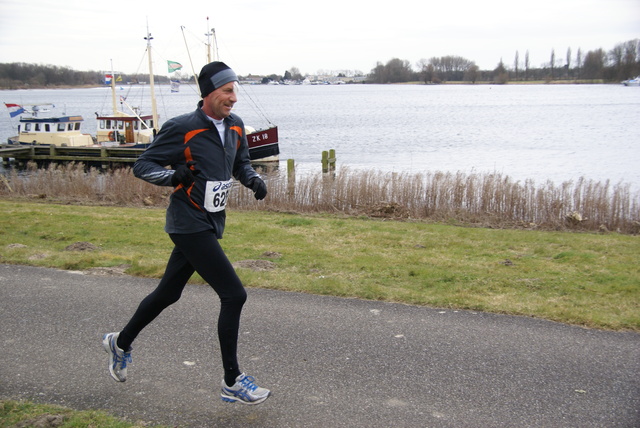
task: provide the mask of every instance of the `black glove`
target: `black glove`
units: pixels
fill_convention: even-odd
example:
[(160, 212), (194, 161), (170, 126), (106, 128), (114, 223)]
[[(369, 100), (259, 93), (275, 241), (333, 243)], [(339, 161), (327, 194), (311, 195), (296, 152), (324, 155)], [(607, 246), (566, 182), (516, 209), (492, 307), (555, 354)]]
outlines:
[(191, 186), (195, 180), (195, 176), (199, 174), (200, 170), (195, 169), (196, 161), (190, 161), (185, 165), (180, 165), (175, 171), (171, 178), (171, 184), (176, 188), (180, 183), (185, 187)]
[(261, 200), (265, 198), (267, 194), (267, 189), (266, 185), (263, 180), (259, 177), (255, 177), (249, 182), (249, 186), (254, 193), (254, 195), (257, 200)]

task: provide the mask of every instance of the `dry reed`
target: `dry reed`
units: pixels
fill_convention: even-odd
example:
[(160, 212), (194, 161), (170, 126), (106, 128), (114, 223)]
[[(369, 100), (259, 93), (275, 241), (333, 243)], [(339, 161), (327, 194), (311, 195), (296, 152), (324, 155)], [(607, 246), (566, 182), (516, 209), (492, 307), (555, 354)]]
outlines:
[[(512, 227), (538, 228), (559, 230), (612, 231), (629, 234), (640, 234), (640, 192), (631, 192), (631, 185), (623, 183), (597, 182), (583, 178), (556, 185), (549, 181), (537, 186), (533, 180), (517, 181), (498, 173), (491, 174), (435, 172), (419, 174), (397, 173), (385, 173), (377, 171), (351, 171), (345, 167), (332, 174), (307, 174), (290, 183), (286, 174), (272, 173), (265, 175), (270, 195), (263, 201), (256, 201), (249, 190), (237, 185), (230, 200), (230, 206), (235, 209), (306, 213), (332, 213), (401, 219), (420, 219), (505, 228)], [(86, 172), (82, 165), (71, 164), (40, 169), (31, 164), (25, 173), (13, 169), (0, 178), (0, 196), (40, 198), (59, 202), (135, 206), (166, 206), (172, 188), (151, 185), (134, 177), (129, 168), (100, 172), (93, 169)]]

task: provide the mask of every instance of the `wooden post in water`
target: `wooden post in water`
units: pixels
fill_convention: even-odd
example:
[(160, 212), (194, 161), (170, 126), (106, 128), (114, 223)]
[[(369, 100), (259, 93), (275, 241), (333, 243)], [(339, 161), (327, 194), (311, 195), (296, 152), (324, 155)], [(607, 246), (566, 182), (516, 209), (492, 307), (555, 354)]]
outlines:
[(288, 177), (287, 186), (287, 192), (289, 197), (293, 199), (295, 196), (295, 164), (294, 159), (287, 159), (287, 179)]
[(334, 148), (327, 151), (322, 151), (322, 172), (325, 173), (334, 172), (335, 170), (336, 156)]
[(102, 164), (101, 165), (102, 169), (103, 169), (107, 170), (109, 165), (107, 161), (108, 155), (107, 150), (105, 146), (102, 146), (100, 150), (100, 157), (103, 158)]

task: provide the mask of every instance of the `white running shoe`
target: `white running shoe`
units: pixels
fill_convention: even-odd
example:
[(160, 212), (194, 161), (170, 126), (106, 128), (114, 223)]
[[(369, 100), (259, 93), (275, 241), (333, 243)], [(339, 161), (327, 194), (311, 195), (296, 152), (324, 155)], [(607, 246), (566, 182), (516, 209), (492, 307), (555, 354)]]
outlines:
[(259, 404), (265, 401), (270, 396), (270, 390), (259, 387), (254, 383), (255, 379), (254, 378), (243, 373), (236, 378), (236, 383), (231, 387), (227, 386), (223, 378), (222, 382), (221, 397), (223, 401), (232, 403), (237, 402), (253, 405)]
[(126, 381), (127, 375), (127, 364), (131, 363), (132, 360), (131, 355), (131, 348), (126, 352), (119, 348), (116, 343), (119, 333), (109, 333), (104, 335), (102, 343), (105, 350), (109, 355), (109, 366), (108, 366), (110, 374), (116, 381), (121, 382)]

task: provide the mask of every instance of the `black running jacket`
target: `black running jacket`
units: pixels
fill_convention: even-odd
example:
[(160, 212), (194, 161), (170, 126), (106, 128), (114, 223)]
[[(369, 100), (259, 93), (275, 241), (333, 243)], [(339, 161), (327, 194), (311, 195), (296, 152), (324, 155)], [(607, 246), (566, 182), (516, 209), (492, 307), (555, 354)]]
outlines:
[[(195, 181), (188, 189), (179, 184), (172, 193), (166, 215), (165, 232), (170, 233), (188, 234), (213, 229), (218, 238), (222, 238), (226, 215), (223, 204), (218, 211), (211, 212), (211, 196), (205, 205), (205, 194), (223, 183), (225, 187), (233, 188), (232, 177), (248, 188), (252, 178), (259, 176), (251, 166), (244, 124), (239, 116), (232, 114), (225, 119), (225, 144), (223, 145), (217, 129), (201, 109), (203, 101), (200, 101), (196, 110), (169, 120), (164, 124), (152, 143), (135, 162), (133, 170), (135, 176), (150, 183), (162, 186), (171, 186), (171, 178), (177, 167), (191, 161), (195, 161), (195, 168), (201, 172), (195, 176)], [(223, 195), (225, 202), (228, 195)]]

